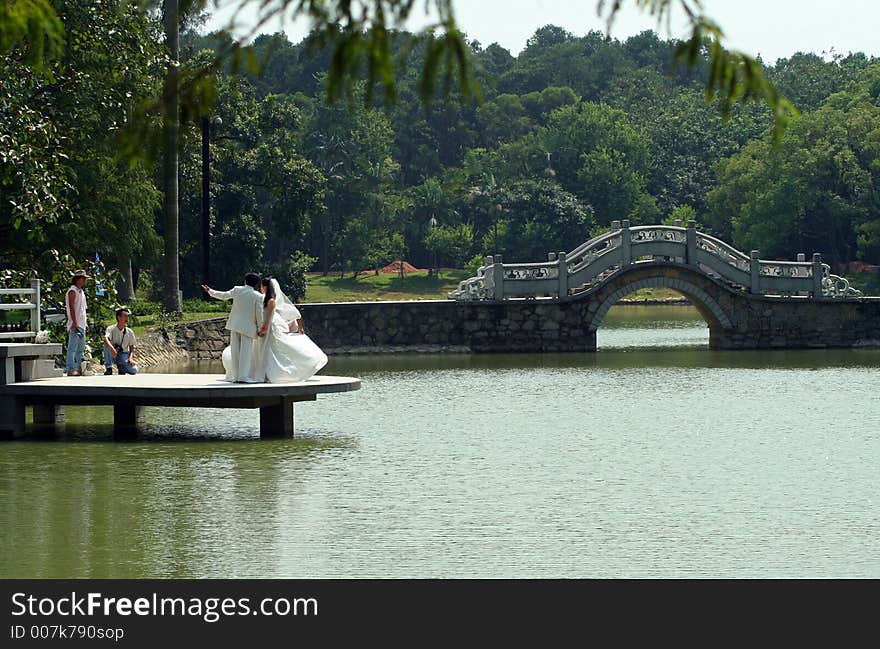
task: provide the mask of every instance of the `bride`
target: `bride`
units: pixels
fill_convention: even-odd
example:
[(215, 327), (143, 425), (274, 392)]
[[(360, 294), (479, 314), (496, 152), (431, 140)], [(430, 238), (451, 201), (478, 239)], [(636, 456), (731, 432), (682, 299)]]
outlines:
[[(260, 341), (254, 354), (255, 369), (252, 374), (257, 380), (271, 383), (303, 381), (310, 378), (327, 364), (328, 360), (326, 355), (304, 332), (301, 314), (295, 305), (284, 295), (276, 279), (272, 278), (262, 278), (260, 290), (264, 297), (263, 325), (258, 334)], [(231, 350), (227, 347), (221, 356), (225, 367), (231, 360)]]

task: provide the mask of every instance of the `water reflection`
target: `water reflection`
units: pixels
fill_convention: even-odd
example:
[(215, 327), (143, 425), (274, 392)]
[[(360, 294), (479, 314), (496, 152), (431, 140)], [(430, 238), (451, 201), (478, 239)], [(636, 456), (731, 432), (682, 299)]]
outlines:
[[(0, 539), (10, 551), (0, 554), (0, 577), (66, 577), (92, 578), (153, 576), (170, 578), (197, 575), (238, 576), (255, 552), (262, 554), (275, 546), (286, 525), (303, 524), (286, 504), (301, 491), (310, 473), (321, 468), (322, 456), (341, 447), (321, 440), (301, 441), (266, 441), (261, 443), (89, 444), (48, 445), (26, 442), (8, 443), (0, 460)], [(221, 554), (222, 574), (215, 569)]]
[(663, 306), (659, 305), (645, 306), (637, 305), (612, 306), (597, 332), (597, 346), (600, 351), (608, 350), (657, 348), (670, 349), (687, 347), (707, 349), (709, 342), (709, 331), (707, 325), (694, 307), (678, 305)]
[[(880, 457), (880, 350), (718, 352), (686, 342), (706, 325), (674, 306), (681, 319), (665, 327), (673, 314), (616, 323), (612, 312), (604, 325), (623, 342), (594, 354), (477, 356), (332, 357), (327, 373), (362, 376), (364, 389), (296, 405), (297, 440), (259, 441), (256, 411), (149, 408), (146, 439), (125, 443), (93, 441), (110, 439), (110, 408), (71, 408), (64, 443), (18, 442), (4, 444), (0, 456), (0, 541), (9, 551), (0, 554), (0, 577), (653, 577), (710, 576), (880, 577), (880, 522), (875, 501), (880, 485), (875, 459)], [(219, 363), (201, 363), (174, 369), (218, 373)]]

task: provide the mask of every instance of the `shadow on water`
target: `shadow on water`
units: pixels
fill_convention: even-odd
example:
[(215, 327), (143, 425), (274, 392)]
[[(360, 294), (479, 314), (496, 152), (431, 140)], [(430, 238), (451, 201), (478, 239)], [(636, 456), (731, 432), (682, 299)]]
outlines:
[(737, 369), (823, 369), (836, 367), (873, 368), (880, 366), (880, 350), (873, 349), (857, 350), (785, 350), (717, 351), (704, 348), (660, 347), (648, 349), (634, 347), (600, 351), (593, 354), (527, 354), (498, 356), (492, 355), (454, 355), (380, 356), (334, 359), (334, 370), (360, 376), (383, 372), (409, 372), (423, 370), (493, 369), (588, 368), (599, 370), (638, 368), (714, 368)]
[[(144, 423), (136, 434), (117, 435), (113, 423), (113, 409), (109, 406), (65, 406), (65, 423), (58, 431), (28, 423), (24, 440), (38, 443), (55, 442), (70, 443), (85, 442), (128, 445), (166, 443), (193, 443), (220, 442), (225, 443), (258, 442), (263, 445), (282, 444), (303, 452), (328, 448), (346, 448), (356, 444), (354, 437), (343, 432), (314, 428), (298, 428), (294, 440), (262, 440), (259, 435), (259, 415), (256, 409), (197, 409), (145, 407)], [(26, 420), (31, 423), (32, 417), (28, 406)]]

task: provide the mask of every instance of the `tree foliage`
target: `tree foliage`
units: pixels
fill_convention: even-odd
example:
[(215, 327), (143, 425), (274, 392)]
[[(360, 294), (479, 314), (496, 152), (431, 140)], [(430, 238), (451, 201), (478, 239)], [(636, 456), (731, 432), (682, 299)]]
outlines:
[(15, 51), (0, 56), (0, 177), (4, 200), (0, 202), (0, 233), (11, 245), (0, 250), (0, 263), (26, 263), (29, 249), (42, 250), (62, 243), (66, 250), (79, 257), (101, 251), (115, 265), (135, 254), (152, 260), (157, 243), (153, 222), (153, 209), (158, 198), (150, 166), (141, 161), (117, 162), (117, 137), (135, 103), (154, 94), (165, 57), (157, 41), (157, 23), (123, 0), (99, 3), (57, 2), (52, 4), (66, 37), (66, 47), (57, 58), (44, 58), (46, 68), (41, 75)]
[(734, 243), (746, 249), (756, 248), (769, 257), (791, 256), (792, 251), (821, 252), (832, 262), (847, 262), (859, 256), (874, 263), (878, 262), (876, 233), (880, 210), (880, 84), (880, 68), (875, 66), (848, 90), (830, 95), (818, 109), (795, 119), (775, 149), (767, 137), (752, 142), (722, 165), (720, 186), (709, 194), (712, 224), (717, 228), (729, 219)]
[[(880, 262), (877, 186), (878, 61), (857, 54), (829, 59), (801, 53), (761, 69), (803, 109), (780, 138), (774, 108), (764, 103), (726, 105), (722, 94), (706, 104), (706, 88), (713, 80), (713, 51), (702, 45), (692, 66), (669, 71), (682, 44), (647, 32), (620, 42), (596, 31), (579, 37), (551, 24), (538, 29), (520, 56), (464, 39), (468, 63), (483, 92), (482, 101), (452, 101), (436, 87), (425, 104), (423, 72), (437, 45), (429, 36), (396, 30), (387, 13), (385, 28), (397, 102), (387, 106), (380, 71), (372, 82), (352, 76), (342, 92), (351, 102), (329, 101), (337, 37), (320, 29), (298, 44), (279, 34), (256, 38), (251, 53), (265, 64), (261, 75), (227, 54), (237, 46), (228, 35), (182, 31), (180, 77), (202, 90), (197, 110), (183, 101), (180, 126), (178, 223), (181, 289), (186, 297), (197, 297), (202, 277), (201, 119), (210, 120), (211, 283), (228, 287), (249, 270), (275, 275), (291, 295), (301, 295), (306, 270), (356, 274), (402, 259), (420, 267), (455, 266), (496, 253), (511, 261), (535, 261), (572, 248), (615, 220), (629, 218), (634, 224), (691, 219), (742, 248), (759, 248), (764, 256), (792, 257), (796, 252), (820, 251), (836, 262)], [(0, 57), (0, 224), (2, 265), (52, 270), (42, 251), (55, 246), (79, 260), (96, 255), (124, 271), (130, 258), (140, 297), (154, 300), (163, 292), (162, 239), (169, 231), (161, 216), (160, 168), (150, 157), (118, 158), (119, 131), (124, 124), (159, 123), (162, 113), (143, 110), (161, 86), (168, 63), (157, 12), (136, 12), (120, 0), (100, 3), (54, 3), (69, 46), (40, 73), (16, 51)], [(374, 37), (362, 22), (362, 35), (350, 47), (360, 48)], [(199, 2), (181, 4), (190, 23)]]

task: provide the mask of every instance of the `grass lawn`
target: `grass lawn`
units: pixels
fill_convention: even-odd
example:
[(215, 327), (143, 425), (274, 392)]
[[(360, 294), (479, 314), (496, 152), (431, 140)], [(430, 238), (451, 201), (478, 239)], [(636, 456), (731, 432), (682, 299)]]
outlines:
[[(360, 274), (355, 280), (350, 274), (340, 279), (338, 274), (323, 275), (319, 273), (308, 274), (308, 286), (305, 298), (302, 303), (330, 302), (416, 300), (445, 299), (448, 292), (458, 287), (458, 282), (470, 276), (464, 270), (447, 270), (441, 272), (440, 277), (429, 277), (426, 271), (408, 274), (402, 279), (395, 274)], [(181, 318), (172, 323), (188, 322), (227, 316), (229, 303), (226, 303), (226, 309), (215, 307), (214, 311), (198, 310), (185, 310), (188, 304), (184, 304), (184, 312)], [(143, 335), (146, 331), (162, 324), (161, 315), (154, 313), (133, 316), (130, 325), (137, 336)]]
[(323, 275), (319, 273), (308, 273), (308, 285), (304, 303), (391, 300), (413, 300), (446, 299), (448, 292), (457, 288), (459, 282), (470, 277), (465, 270), (444, 270), (437, 276), (429, 277), (427, 271), (409, 273), (402, 279), (396, 274), (360, 274), (355, 280), (350, 274), (342, 278), (337, 274)]

